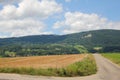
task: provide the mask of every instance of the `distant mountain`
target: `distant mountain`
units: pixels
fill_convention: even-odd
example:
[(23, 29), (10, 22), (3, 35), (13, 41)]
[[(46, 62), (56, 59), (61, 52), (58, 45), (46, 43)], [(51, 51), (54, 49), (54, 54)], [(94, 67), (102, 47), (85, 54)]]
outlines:
[(65, 39), (66, 39), (67, 36), (65, 35), (66, 36), (52, 35), (34, 35), (32, 36), (28, 36), (20, 37), (6, 38), (0, 39), (0, 45), (3, 46), (1, 45), (15, 44), (28, 44), (26, 43), (31, 44), (46, 44), (50, 43), (48, 44), (60, 42), (61, 41)]
[(0, 46), (7, 46), (15, 44), (23, 45), (36, 44), (44, 45), (47, 44), (45, 45), (50, 44), (62, 44), (77, 45), (81, 45), (85, 47), (89, 50), (92, 50), (94, 48), (99, 47), (97, 48), (104, 47), (112, 47), (110, 46), (114, 47), (114, 46), (116, 47), (117, 45), (117, 48), (120, 47), (120, 30), (111, 30), (107, 29), (105, 30), (99, 30), (89, 31), (77, 33), (65, 35), (40, 35), (28, 36), (22, 37), (6, 38), (0, 39)]

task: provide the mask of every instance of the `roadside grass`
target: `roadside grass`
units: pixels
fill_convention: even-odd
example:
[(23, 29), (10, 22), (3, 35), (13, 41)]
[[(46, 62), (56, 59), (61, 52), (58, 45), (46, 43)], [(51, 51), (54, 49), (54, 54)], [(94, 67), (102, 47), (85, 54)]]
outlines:
[(36, 75), (51, 76), (59, 76), (66, 77), (81, 76), (85, 76), (93, 74), (95, 74), (97, 71), (96, 63), (94, 58), (90, 53), (86, 58), (79, 62), (75, 62), (75, 63), (68, 66), (64, 68), (50, 68), (46, 69), (38, 68), (14, 68), (6, 67), (0, 68), (0, 72), (3, 73), (16, 73), (21, 74)]
[(120, 67), (120, 53), (105, 53), (101, 55), (109, 59), (113, 62), (119, 65)]

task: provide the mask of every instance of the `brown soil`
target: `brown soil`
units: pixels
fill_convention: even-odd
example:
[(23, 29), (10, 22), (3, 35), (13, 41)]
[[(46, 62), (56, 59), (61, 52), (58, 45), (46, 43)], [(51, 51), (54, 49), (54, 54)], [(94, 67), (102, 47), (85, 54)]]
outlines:
[(24, 57), (10, 58), (0, 58), (0, 67), (26, 67), (41, 68), (59, 68), (64, 67), (78, 61), (82, 60), (85, 56), (85, 54), (76, 54), (74, 55), (59, 55), (45, 56), (40, 56), (28, 57)]

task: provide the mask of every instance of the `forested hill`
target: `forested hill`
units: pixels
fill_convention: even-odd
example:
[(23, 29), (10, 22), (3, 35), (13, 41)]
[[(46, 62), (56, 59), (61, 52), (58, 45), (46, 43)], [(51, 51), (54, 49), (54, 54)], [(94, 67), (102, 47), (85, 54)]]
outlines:
[[(24, 55), (24, 56), (29, 54), (30, 56), (31, 54), (33, 55), (50, 54), (61, 54), (72, 53), (87, 52), (85, 51), (94, 52), (98, 51), (101, 52), (110, 52), (114, 51), (116, 52), (120, 52), (120, 30), (95, 30), (93, 31), (89, 31), (77, 33), (65, 35), (44, 35), (26, 36), (22, 37), (6, 38), (1, 38), (0, 41), (0, 55), (2, 55), (7, 54), (11, 52), (15, 52), (18, 55)], [(33, 54), (34, 53), (35, 53), (37, 54)]]
[(65, 35), (41, 35), (29, 36), (13, 38), (6, 38), (0, 39), (0, 46), (4, 45), (13, 44), (23, 44), (21, 43), (26, 44), (45, 44), (58, 43), (62, 43), (66, 44), (64, 43), (71, 44), (75, 44), (79, 45), (78, 44), (86, 46), (109, 46), (118, 45), (119, 47), (120, 43), (120, 30), (97, 30), (93, 31), (90, 31), (77, 33)]
[(57, 35), (34, 35), (32, 36), (28, 36), (20, 37), (6, 38), (0, 39), (0, 46), (4, 45), (15, 44), (48, 44), (49, 42), (49, 44), (53, 43), (57, 43), (62, 41), (68, 37), (65, 35), (61, 36)]
[(97, 30), (93, 31), (90, 31), (78, 33), (67, 35), (66, 34), (67, 37), (62, 41), (60, 41), (66, 43), (71, 44), (76, 44), (83, 45), (90, 48), (90, 47), (94, 47), (101, 46), (101, 47), (108, 46), (120, 46), (120, 30)]

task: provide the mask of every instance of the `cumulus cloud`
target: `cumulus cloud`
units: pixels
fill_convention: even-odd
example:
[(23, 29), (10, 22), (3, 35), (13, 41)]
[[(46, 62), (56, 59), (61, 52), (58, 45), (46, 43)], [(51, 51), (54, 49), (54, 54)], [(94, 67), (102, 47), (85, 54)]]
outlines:
[(56, 29), (62, 29), (62, 31), (60, 31), (64, 34), (67, 34), (72, 33), (84, 31), (94, 30), (103, 29), (120, 29), (120, 22), (111, 22), (109, 21), (105, 18), (98, 16), (100, 15), (94, 14), (87, 14), (79, 12), (72, 12), (74, 13), (70, 12), (66, 12), (64, 17), (66, 18), (62, 21), (58, 21), (55, 23), (53, 28)]
[[(12, 36), (22, 36), (29, 35), (44, 34), (48, 34), (53, 32), (51, 32), (45, 31), (46, 26), (43, 21), (45, 20), (43, 19), (47, 19), (50, 16), (54, 14), (59, 13), (62, 11), (62, 6), (59, 4), (54, 0), (19, 0), (19, 3), (17, 3), (17, 6), (13, 4), (7, 4), (2, 7), (4, 8), (0, 10), (0, 33), (9, 33), (11, 37)], [(16, 0), (0, 0), (1, 4), (2, 2), (6, 3), (4, 2), (8, 3), (5, 1), (11, 1), (11, 3), (15, 1)], [(4, 36), (6, 35), (1, 35)]]
[(14, 19), (27, 17), (31, 17), (34, 18), (32, 17), (39, 18), (47, 18), (49, 16), (54, 14), (55, 13), (61, 12), (62, 10), (62, 6), (57, 3), (53, 0), (40, 0), (42, 1), (36, 0), (21, 0), (23, 1), (19, 3), (18, 6), (18, 7), (14, 5), (5, 5), (1, 11), (0, 12), (0, 17), (3, 19), (9, 19), (13, 18), (11, 19), (15, 18)]
[(5, 33), (10, 33), (12, 37), (13, 36), (21, 36), (28, 35), (39, 34), (41, 31), (42, 33), (45, 27), (45, 25), (41, 22), (30, 19), (25, 19), (23, 20), (8, 20), (0, 21), (0, 25), (2, 28), (1, 27), (0, 32)]

